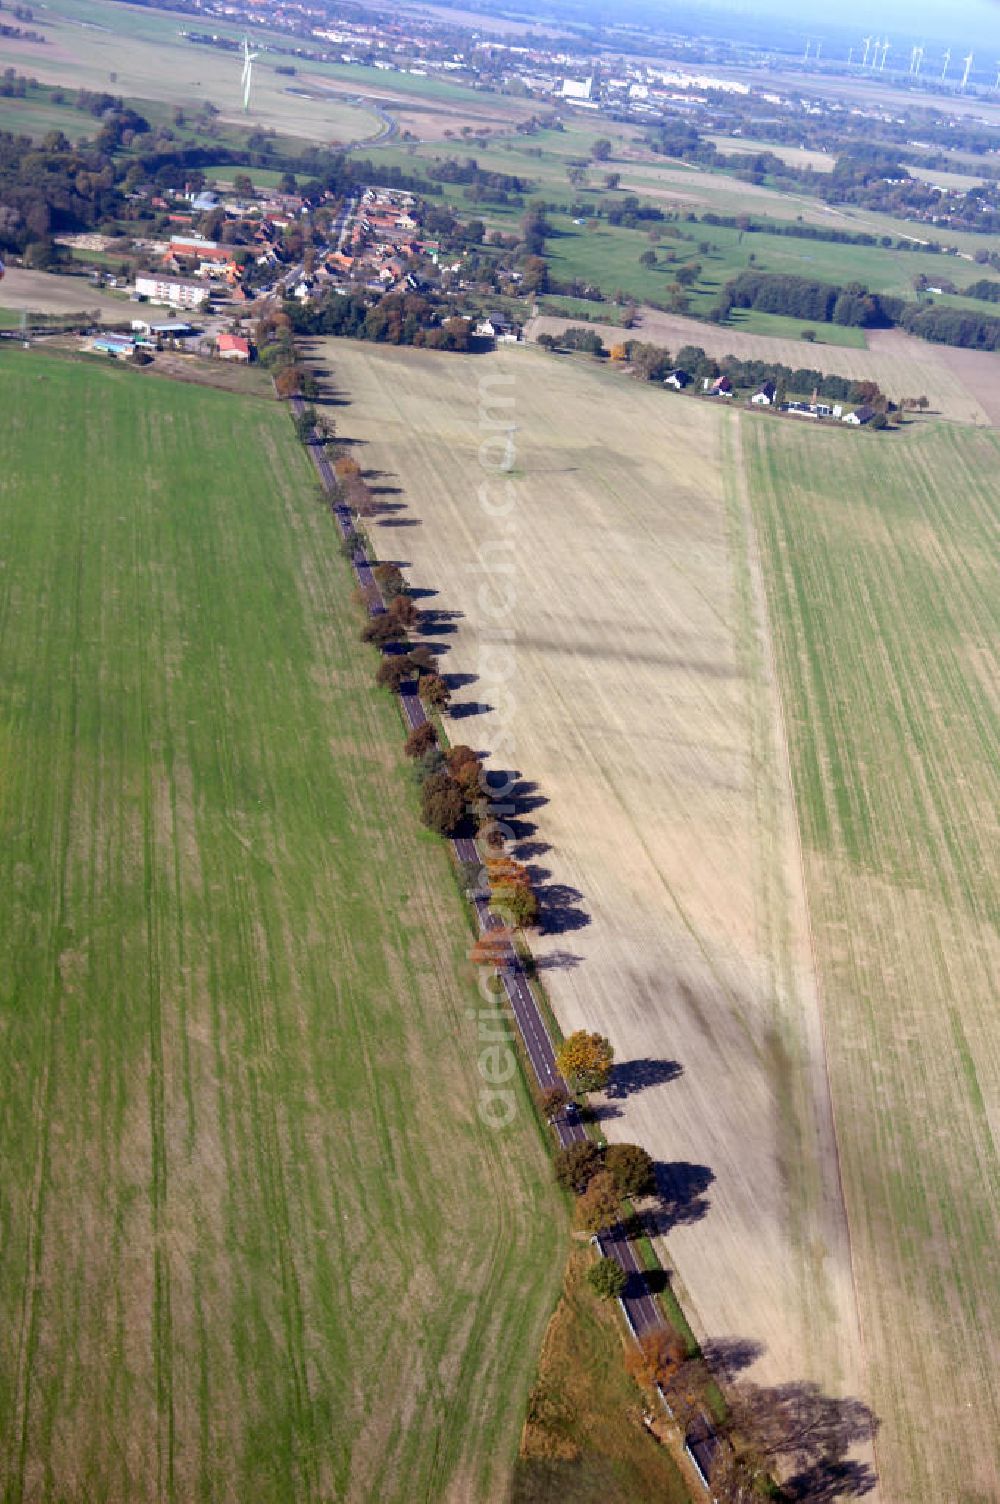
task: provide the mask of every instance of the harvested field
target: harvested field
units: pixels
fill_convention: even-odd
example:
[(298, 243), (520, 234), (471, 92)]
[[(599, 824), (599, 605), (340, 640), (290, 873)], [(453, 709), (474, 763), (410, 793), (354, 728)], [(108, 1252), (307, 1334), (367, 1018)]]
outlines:
[[(737, 357), (781, 362), (793, 368), (810, 367), (859, 380), (874, 379), (891, 398), (927, 395), (935, 411), (945, 418), (988, 427), (1000, 408), (998, 364), (994, 356), (980, 352), (954, 350), (914, 338), (900, 331), (870, 331), (868, 351), (756, 334), (643, 308), (631, 337), (662, 345), (676, 352), (684, 345), (699, 346), (717, 359), (729, 354)], [(575, 323), (573, 319), (539, 315), (527, 325), (527, 338), (535, 339), (542, 332), (557, 333)], [(607, 346), (622, 341), (622, 329), (597, 323), (587, 325), (602, 335)]]
[[(623, 381), (611, 372), (519, 347), (479, 359), (329, 341), (317, 348), (348, 405), (338, 410), (338, 425), (384, 492), (387, 514), (372, 530), (382, 555), (403, 561), (426, 606), (460, 614), (428, 628), (458, 686), (450, 734), (493, 753), (494, 766), (518, 770), (517, 849), (534, 866), (547, 909), (540, 960), (560, 1023), (607, 1030), (621, 1063), (604, 1122), (610, 1136), (642, 1142), (658, 1159), (665, 1198), (658, 1221), (684, 1304), (700, 1334), (755, 1342), (761, 1380), (812, 1378), (840, 1394), (860, 1392), (860, 1352), (792, 807), (767, 646), (762, 595), (742, 489), (737, 416)], [(509, 493), (498, 474), (508, 424), (516, 424)]]
[(559, 1296), (566, 1218), (529, 1106), (515, 1082), (519, 1110), (507, 1131), (487, 1130), (478, 1116), (478, 996), (464, 954), (469, 938), (442, 842), (419, 827), (396, 707), (371, 687), (376, 655), (359, 644), (348, 568), (285, 409), (114, 367), (16, 349), (0, 351), (5, 420), (0, 435), (0, 815), (0, 1231), (0, 1495), (7, 1500), (267, 1504), (338, 1499), (482, 1501), (506, 1496), (544, 1327)]
[(812, 921), (821, 975), (832, 1079), (874, 1406), (882, 1419), (879, 1456), (886, 1498), (896, 1501), (985, 1501), (1000, 1498), (1000, 1043), (995, 996), (1000, 969), (1000, 663), (1000, 613), (997, 593), (1000, 439), (938, 424), (888, 443), (852, 445), (841, 433), (802, 433), (785, 424), (747, 423), (744, 436), (782, 674)]
[(92, 285), (87, 277), (72, 277), (8, 266), (0, 285), (0, 306), (18, 314), (22, 312), (68, 317), (83, 314), (89, 317), (96, 315), (96, 321), (109, 324), (122, 323), (127, 325), (134, 311), (127, 298), (118, 299)]

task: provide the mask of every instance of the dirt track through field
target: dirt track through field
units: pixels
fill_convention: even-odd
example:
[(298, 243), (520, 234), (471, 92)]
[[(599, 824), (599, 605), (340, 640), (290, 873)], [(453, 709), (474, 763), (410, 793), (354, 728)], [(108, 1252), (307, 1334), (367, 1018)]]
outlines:
[[(415, 587), (441, 593), (422, 604), (462, 613), (434, 634), (459, 685), (451, 736), (495, 753), (494, 763), (523, 775), (517, 818), (521, 853), (534, 864), (550, 918), (537, 950), (561, 1025), (606, 1029), (622, 1062), (604, 1121), (610, 1137), (638, 1140), (658, 1159), (665, 1198), (661, 1224), (676, 1286), (701, 1335), (759, 1344), (754, 1376), (766, 1380), (813, 1378), (838, 1394), (861, 1391), (859, 1341), (797, 851), (762, 604), (731, 415), (622, 382), (613, 375), (521, 348), (482, 360), (358, 346), (337, 340), (321, 351), (349, 405), (337, 419), (393, 511), (373, 532), (382, 553), (406, 564)], [(506, 478), (490, 473), (513, 421), (514, 468)]]

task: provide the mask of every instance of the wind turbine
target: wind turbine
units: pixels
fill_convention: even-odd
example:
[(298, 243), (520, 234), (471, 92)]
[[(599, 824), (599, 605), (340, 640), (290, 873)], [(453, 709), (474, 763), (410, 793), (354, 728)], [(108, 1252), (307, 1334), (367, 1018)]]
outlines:
[[(1000, 91), (1000, 71), (998, 71), (994, 87), (995, 91)], [(998, 67), (1000, 67), (1000, 63), (998, 63)]]
[(971, 52), (964, 61), (964, 70), (961, 85), (962, 91), (966, 88), (972, 64), (974, 60), (974, 54)]
[(814, 55), (814, 60), (818, 61), (820, 57), (822, 45), (822, 39), (817, 41), (815, 54)]
[(252, 64), (259, 58), (259, 53), (251, 52), (248, 40), (244, 35), (243, 42), (243, 57), (242, 86), (244, 111), (248, 113), (249, 107), (252, 72)]
[(945, 81), (947, 70), (951, 60), (951, 51), (949, 47), (943, 55), (943, 64), (940, 79), (942, 83)]
[(811, 39), (807, 39), (803, 58), (803, 62), (808, 61), (811, 47)]
[(862, 39), (864, 47), (864, 53), (861, 65), (863, 69), (867, 64), (870, 49), (873, 38), (869, 36)]
[(891, 45), (887, 38), (883, 43), (881, 61), (879, 67), (879, 72), (884, 71), (886, 60), (888, 53), (891, 49)]
[(915, 62), (914, 77), (919, 78), (921, 68), (924, 55), (924, 47), (922, 43), (915, 51)]

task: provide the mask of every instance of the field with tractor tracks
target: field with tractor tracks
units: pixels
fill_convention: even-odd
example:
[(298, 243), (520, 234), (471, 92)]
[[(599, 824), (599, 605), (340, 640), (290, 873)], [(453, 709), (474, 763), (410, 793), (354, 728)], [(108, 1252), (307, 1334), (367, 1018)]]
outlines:
[(525, 1401), (564, 1269), (565, 1217), (528, 1103), (505, 1132), (486, 1129), (477, 1115), (477, 994), (464, 953), (469, 935), (442, 844), (419, 826), (394, 703), (371, 688), (376, 655), (358, 643), (349, 570), (286, 411), (274, 403), (154, 379), (127, 368), (15, 350), (0, 353), (0, 822), (0, 1495), (9, 1500), (254, 1501), (503, 1497), (512, 1475)]

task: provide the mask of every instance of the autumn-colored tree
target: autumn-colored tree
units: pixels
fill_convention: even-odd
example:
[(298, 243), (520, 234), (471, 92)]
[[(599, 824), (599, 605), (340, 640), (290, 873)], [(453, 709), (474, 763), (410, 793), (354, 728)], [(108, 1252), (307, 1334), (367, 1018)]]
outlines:
[(405, 580), (400, 569), (396, 564), (384, 562), (376, 565), (372, 572), (375, 579), (387, 601), (402, 594), (405, 589)]
[(408, 628), (414, 627), (418, 624), (421, 613), (408, 595), (398, 595), (390, 600), (388, 606), (389, 614)]
[(483, 932), (471, 948), (470, 957), (474, 964), (492, 967), (500, 967), (509, 957), (512, 940), (512, 934), (510, 930), (503, 928)]
[(529, 928), (538, 922), (540, 908), (537, 896), (528, 885), (520, 883), (504, 883), (493, 886), (491, 898), (491, 906), (505, 922), (520, 928)]
[(607, 1082), (615, 1054), (609, 1041), (598, 1034), (580, 1030), (568, 1036), (556, 1053), (556, 1063), (560, 1073), (575, 1091), (584, 1092), (602, 1089)]
[(656, 1328), (642, 1337), (637, 1345), (628, 1349), (625, 1355), (625, 1367), (634, 1379), (645, 1388), (666, 1387), (679, 1371), (686, 1360), (686, 1348), (680, 1337), (667, 1326)]
[(479, 762), (461, 762), (458, 767), (453, 770), (453, 775), (468, 803), (474, 802), (482, 794), (481, 781), (481, 770)]
[(601, 1151), (593, 1140), (583, 1139), (571, 1143), (557, 1152), (554, 1161), (554, 1172), (557, 1183), (565, 1189), (581, 1194), (589, 1184), (603, 1169)]
[(617, 343), (611, 346), (610, 355), (611, 362), (621, 363), (626, 362), (628, 357), (626, 347), (624, 343)]
[(491, 880), (496, 883), (511, 882), (520, 882), (526, 884), (530, 882), (528, 871), (524, 864), (511, 857), (502, 856), (487, 858), (486, 864)]
[(438, 660), (428, 647), (421, 645), (412, 649), (409, 655), (410, 661), (417, 673), (422, 676), (436, 674), (438, 670)]
[(446, 754), (450, 772), (455, 774), (460, 766), (470, 764), (479, 767), (479, 758), (475, 751), (470, 747), (464, 744), (458, 744), (448, 749)]
[(451, 697), (451, 691), (446, 682), (439, 674), (428, 674), (420, 679), (418, 692), (422, 700), (427, 704), (435, 708), (442, 709), (448, 705)]
[(333, 468), (336, 478), (343, 482), (352, 477), (360, 474), (360, 468), (356, 461), (348, 456), (342, 456), (336, 460)]
[(624, 1143), (609, 1144), (606, 1154), (606, 1166), (622, 1196), (637, 1197), (652, 1193), (655, 1189), (655, 1169), (653, 1160), (646, 1150), (637, 1145)]
[(379, 686), (389, 688), (394, 691), (398, 691), (402, 684), (414, 674), (407, 655), (400, 655), (385, 656), (380, 663), (376, 675), (376, 682)]
[(441, 835), (450, 836), (461, 822), (465, 809), (465, 802), (458, 786), (446, 771), (441, 771), (426, 779), (421, 788), (421, 812), (424, 823)]
[(627, 1282), (626, 1273), (619, 1263), (612, 1258), (602, 1257), (587, 1270), (588, 1281), (596, 1294), (603, 1299), (613, 1299), (621, 1296)]
[(300, 367), (291, 364), (279, 371), (275, 377), (275, 386), (277, 394), (280, 398), (288, 398), (298, 395), (302, 388), (303, 373)]
[(385, 612), (372, 617), (362, 630), (361, 636), (363, 641), (379, 646), (383, 646), (389, 643), (404, 640), (406, 636), (405, 629), (401, 624)]
[(604, 1170), (591, 1179), (585, 1192), (579, 1198), (576, 1205), (576, 1220), (579, 1227), (590, 1233), (600, 1232), (614, 1225), (620, 1217), (620, 1199), (611, 1176)]
[(437, 745), (437, 734), (433, 725), (429, 722), (425, 722), (411, 730), (404, 745), (404, 752), (407, 757), (414, 758), (422, 757), (429, 749)]
[(559, 1116), (568, 1105), (571, 1100), (569, 1094), (563, 1086), (555, 1085), (544, 1089), (540, 1094), (540, 1107), (545, 1118), (550, 1121)]

